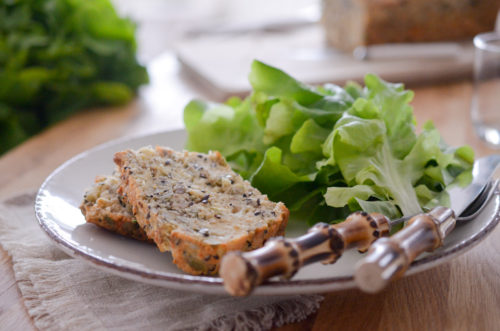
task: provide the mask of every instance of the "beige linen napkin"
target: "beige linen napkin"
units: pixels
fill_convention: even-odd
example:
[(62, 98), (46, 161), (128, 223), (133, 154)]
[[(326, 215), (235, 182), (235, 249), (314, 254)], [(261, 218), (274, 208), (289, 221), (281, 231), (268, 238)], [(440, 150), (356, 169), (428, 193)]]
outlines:
[(73, 259), (55, 247), (39, 227), (33, 210), (34, 194), (30, 193), (10, 198), (0, 204), (0, 243), (12, 258), (14, 273), (26, 307), (37, 328), (44, 330), (139, 330), (176, 330), (185, 329), (208, 330), (261, 330), (301, 320), (318, 309), (322, 296), (318, 295), (274, 296), (239, 298), (198, 294), (157, 287), (129, 280), (103, 272), (78, 259)]

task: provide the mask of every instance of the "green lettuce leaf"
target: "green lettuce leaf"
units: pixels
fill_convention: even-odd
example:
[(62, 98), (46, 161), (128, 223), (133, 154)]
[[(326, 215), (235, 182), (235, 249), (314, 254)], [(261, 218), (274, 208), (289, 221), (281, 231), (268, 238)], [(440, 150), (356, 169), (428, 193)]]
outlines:
[[(416, 214), (421, 211), (411, 180), (414, 174), (409, 175), (403, 161), (395, 157), (391, 148), (385, 129), (385, 123), (380, 120), (367, 120), (347, 114), (337, 124), (333, 132), (333, 153), (336, 161), (345, 179), (350, 186), (361, 185), (370, 185), (373, 191), (390, 199), (399, 207), (404, 215)], [(332, 200), (327, 191), (325, 198), (327, 202)]]
[(366, 200), (370, 197), (376, 193), (371, 186), (367, 185), (358, 185), (351, 187), (329, 187), (325, 195), (325, 200), (327, 204), (333, 207), (342, 207), (348, 204), (351, 200), (355, 199), (359, 199)]
[(206, 102), (198, 100), (193, 100), (187, 104), (184, 110), (184, 121), (189, 137), (186, 148), (191, 150), (195, 150), (206, 153), (210, 150), (217, 150), (225, 156), (230, 156), (241, 151), (246, 151), (251, 153), (264, 152), (266, 148), (262, 141), (264, 132), (263, 128), (259, 125), (250, 106), (250, 101), (246, 100), (239, 103), (232, 101), (233, 107), (229, 104), (222, 104)]
[(271, 198), (288, 189), (295, 184), (301, 182), (308, 182), (313, 180), (313, 175), (307, 175), (299, 176), (290, 170), (286, 165), (282, 164), (282, 151), (276, 147), (270, 147), (265, 153), (264, 159), (259, 167), (256, 171), (250, 178), (251, 184), (267, 193)]

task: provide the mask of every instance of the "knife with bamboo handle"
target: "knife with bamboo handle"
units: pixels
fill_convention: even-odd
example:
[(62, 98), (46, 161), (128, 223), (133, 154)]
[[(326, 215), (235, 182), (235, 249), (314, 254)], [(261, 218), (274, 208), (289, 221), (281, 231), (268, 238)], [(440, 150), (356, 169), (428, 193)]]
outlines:
[[(250, 252), (230, 252), (222, 259), (219, 274), (223, 279), (225, 289), (231, 294), (237, 296), (245, 296), (251, 293), (254, 288), (269, 278), (278, 275), (286, 279), (290, 278), (303, 266), (320, 261), (324, 264), (330, 264), (336, 262), (346, 249), (356, 248), (361, 252), (367, 251), (371, 244), (378, 239), (389, 235), (391, 227), (408, 220), (408, 217), (392, 220), (379, 213), (354, 212), (344, 222), (333, 225), (319, 223), (310, 229), (307, 234), (293, 239), (278, 237), (269, 240), (264, 247)], [(474, 187), (468, 195), (468, 204), (478, 195), (487, 181), (474, 174), (474, 181), (468, 187)], [(461, 189), (449, 191), (452, 197), (460, 193)], [(493, 171), (489, 171), (489, 179)], [(476, 164), (474, 170), (478, 169)]]
[(498, 181), (489, 183), (500, 162), (500, 155), (492, 155), (476, 161), (473, 168), (473, 181), (465, 188), (456, 187), (449, 190), (451, 208), (436, 207), (428, 213), (417, 215), (410, 219), (405, 227), (390, 238), (383, 238), (375, 242), (370, 248), (366, 256), (356, 264), (355, 281), (359, 288), (365, 292), (374, 293), (380, 291), (391, 281), (401, 277), (416, 258), (425, 251), (431, 252), (443, 245), (443, 241), (455, 227), (457, 221), (468, 221), (474, 218), (461, 215), (469, 206), (478, 213), (494, 193), (498, 193)]

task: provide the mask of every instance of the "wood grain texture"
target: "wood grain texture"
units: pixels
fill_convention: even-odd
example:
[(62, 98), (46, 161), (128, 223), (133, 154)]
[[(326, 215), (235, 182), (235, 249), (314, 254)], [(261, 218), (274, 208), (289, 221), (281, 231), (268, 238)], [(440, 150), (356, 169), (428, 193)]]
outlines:
[[(500, 246), (500, 228), (496, 228), (482, 243), (465, 254), (433, 269), (396, 281), (381, 293), (374, 295), (369, 295), (353, 290), (327, 294), (317, 314), (302, 322), (282, 327), (278, 330), (403, 330), (498, 330), (500, 325)], [(79, 114), (47, 130), (0, 158), (0, 198), (28, 189), (36, 189), (51, 171), (67, 159), (99, 143), (126, 135), (156, 129), (161, 126), (168, 129), (170, 121), (162, 122), (168, 115), (149, 112), (136, 102), (123, 108), (109, 111), (94, 110)], [(471, 82), (461, 82), (456, 84), (417, 88), (413, 104), (419, 127), (428, 119), (433, 120), (447, 142), (452, 145), (469, 144), (474, 148), (478, 157), (496, 152), (479, 141), (472, 129), (469, 114), (472, 86)], [(0, 250), (0, 330), (20, 329), (27, 330), (34, 328), (24, 308), (14, 279), (10, 260), (4, 251)]]

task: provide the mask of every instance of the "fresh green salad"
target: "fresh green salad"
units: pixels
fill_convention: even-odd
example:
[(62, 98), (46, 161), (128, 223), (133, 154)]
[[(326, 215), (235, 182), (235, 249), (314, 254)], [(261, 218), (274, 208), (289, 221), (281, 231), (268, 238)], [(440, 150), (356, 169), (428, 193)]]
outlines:
[(136, 89), (148, 80), (145, 68), (138, 64), (135, 55), (135, 26), (132, 22), (117, 15), (109, 0), (0, 0), (0, 154), (11, 148), (47, 126), (66, 117), (80, 109), (101, 105), (118, 105), (130, 101)]
[(414, 93), (404, 89), (404, 85), (389, 83), (372, 74), (365, 75), (365, 87), (350, 82), (343, 88), (330, 84), (314, 87), (301, 83), (280, 70), (258, 61), (253, 61), (249, 79), (254, 91), (245, 99), (231, 98), (222, 104), (193, 100), (184, 109), (184, 119), (188, 134), (187, 149), (203, 152), (219, 150), (232, 167), (272, 200), (284, 202), (295, 216), (299, 215), (313, 223), (320, 221), (333, 222), (342, 220), (353, 211), (381, 212), (391, 218), (414, 214), (439, 203), (445, 203), (440, 192), (459, 176), (466, 177), (474, 161), (474, 151), (468, 146), (453, 148), (446, 145), (431, 122), (425, 123), (420, 134), (416, 134), (416, 123), (410, 103)]

